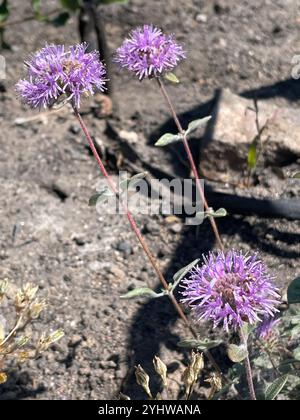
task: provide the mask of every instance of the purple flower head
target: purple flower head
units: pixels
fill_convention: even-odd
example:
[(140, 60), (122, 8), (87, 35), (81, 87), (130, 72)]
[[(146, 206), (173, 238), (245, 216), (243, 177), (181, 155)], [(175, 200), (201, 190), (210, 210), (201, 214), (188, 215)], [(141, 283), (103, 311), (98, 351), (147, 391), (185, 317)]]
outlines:
[(148, 24), (133, 30), (125, 40), (120, 48), (117, 49), (115, 60), (116, 63), (134, 73), (138, 76), (141, 81), (144, 78), (158, 77), (165, 72), (170, 72), (178, 63), (181, 59), (185, 58), (185, 53), (180, 45), (175, 42), (173, 35), (164, 35), (160, 29)]
[(79, 108), (80, 104), (81, 95), (89, 93), (93, 94), (96, 88), (102, 91), (105, 89), (105, 77), (106, 71), (104, 65), (100, 62), (98, 52), (92, 52), (90, 53), (86, 52), (87, 44), (83, 43), (72, 47), (66, 51), (64, 45), (48, 45), (33, 55), (25, 62), (28, 78), (19, 80), (16, 85), (16, 89), (22, 99), (33, 108), (39, 108), (53, 105), (62, 95), (66, 96), (67, 100), (71, 100), (73, 105)]
[(255, 334), (257, 338), (261, 340), (268, 341), (272, 338), (274, 338), (277, 334), (278, 336), (278, 329), (276, 328), (280, 322), (279, 318), (275, 319), (270, 317), (265, 317), (262, 322), (258, 324), (257, 328), (255, 330)]
[(279, 303), (279, 295), (276, 288), (272, 283), (273, 277), (268, 273), (267, 268), (257, 257), (257, 254), (252, 256), (234, 250), (226, 252), (210, 253), (208, 257), (204, 257), (204, 265), (193, 268), (188, 277), (183, 280), (183, 285), (184, 289), (182, 302), (188, 305), (197, 323), (200, 319), (212, 320), (215, 327), (222, 323), (227, 332), (231, 326), (235, 330), (245, 322), (253, 324), (268, 316), (272, 317), (277, 310), (276, 307)]

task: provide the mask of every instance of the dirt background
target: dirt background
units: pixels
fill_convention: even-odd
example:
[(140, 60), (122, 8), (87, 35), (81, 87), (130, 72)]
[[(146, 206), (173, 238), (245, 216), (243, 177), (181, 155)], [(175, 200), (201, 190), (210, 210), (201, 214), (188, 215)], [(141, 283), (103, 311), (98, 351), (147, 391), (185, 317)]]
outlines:
[[(48, 42), (72, 44), (78, 41), (77, 21), (74, 16), (65, 27), (59, 29), (34, 21), (6, 29), (6, 39), (13, 49), (4, 53), (7, 65), (7, 78), (1, 82), (0, 97), (0, 189), (0, 277), (8, 277), (18, 285), (31, 281), (37, 283), (49, 303), (47, 311), (36, 325), (37, 331), (63, 327), (67, 336), (39, 360), (14, 369), (8, 382), (0, 387), (0, 399), (97, 399), (116, 398), (120, 389), (137, 399), (142, 395), (131, 379), (132, 367), (138, 363), (149, 366), (154, 355), (160, 355), (168, 364), (174, 376), (174, 389), (186, 362), (186, 353), (177, 350), (176, 343), (188, 334), (167, 299), (156, 301), (122, 301), (118, 296), (132, 288), (146, 285), (159, 289), (157, 282), (132, 233), (122, 217), (100, 214), (86, 205), (90, 196), (94, 193), (100, 173), (69, 110), (21, 125), (16, 124), (16, 118), (30, 117), (36, 114), (21, 105), (15, 96), (14, 84), (24, 73), (22, 62), (25, 57)], [(112, 5), (102, 8), (110, 51), (118, 47), (129, 30), (137, 25), (151, 22), (169, 32), (174, 32), (187, 51), (188, 59), (181, 64), (176, 72), (181, 82), (179, 86), (170, 86), (169, 90), (184, 121), (196, 114), (198, 108), (212, 99), (217, 88), (229, 87), (234, 93), (261, 92), (261, 88), (268, 88), (264, 100), (274, 101), (282, 106), (297, 107), (300, 97), (299, 83), (291, 79), (291, 61), (293, 56), (300, 53), (300, 1), (290, 0), (215, 1), (211, 0), (161, 1), (130, 0), (128, 5)], [(109, 122), (114, 126), (135, 132), (149, 162), (166, 171), (177, 172), (173, 154), (168, 150), (153, 151), (153, 138), (170, 124), (168, 112), (154, 82), (140, 83), (126, 73), (113, 68), (112, 78), (114, 103), (119, 112)], [(278, 285), (284, 285), (300, 272), (299, 221), (232, 215), (218, 222), (226, 246), (248, 250), (258, 250), (267, 264), (278, 274)], [(197, 230), (179, 223), (170, 224), (161, 216), (137, 216), (138, 223), (145, 233), (145, 237), (169, 279), (181, 267), (216, 246), (207, 221)], [(84, 117), (94, 135), (107, 151), (107, 165), (114, 171), (118, 147), (109, 134), (106, 121), (87, 111)], [(275, 181), (264, 184), (264, 194), (275, 198), (285, 193), (286, 180), (275, 190), (276, 174), (269, 170), (266, 177)], [(31, 14), (29, 3), (13, 0), (12, 18)], [(298, 194), (299, 185), (289, 184), (290, 197)], [(282, 170), (286, 173), (298, 165), (296, 161)], [(56, 5), (50, 0), (45, 7), (50, 10)]]

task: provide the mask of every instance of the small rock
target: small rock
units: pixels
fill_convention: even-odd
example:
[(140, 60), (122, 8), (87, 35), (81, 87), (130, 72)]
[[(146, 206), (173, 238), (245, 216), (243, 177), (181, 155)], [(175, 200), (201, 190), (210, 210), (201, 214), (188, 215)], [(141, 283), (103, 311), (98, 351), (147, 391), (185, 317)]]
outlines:
[(69, 130), (72, 134), (76, 134), (75, 135), (79, 133), (81, 129), (80, 129), (79, 125), (73, 124), (69, 127)]
[(126, 376), (128, 369), (126, 364), (125, 363), (121, 363), (118, 367), (118, 369), (115, 374), (116, 379), (124, 379)]
[(132, 131), (121, 130), (119, 133), (120, 138), (126, 140), (128, 143), (133, 144), (134, 144), (138, 142), (138, 134), (136, 132)]
[(97, 272), (101, 272), (102, 270), (102, 264), (98, 261), (94, 260), (96, 261), (91, 261), (88, 265), (89, 269), (92, 271)]
[(182, 224), (178, 223), (176, 223), (170, 226), (169, 227), (170, 231), (176, 234), (180, 233), (181, 232), (183, 227)]
[(116, 280), (123, 281), (125, 279), (126, 275), (122, 270), (115, 266), (113, 266), (109, 268), (109, 273), (113, 275)]
[(73, 237), (74, 242), (79, 246), (83, 246), (85, 243), (85, 242), (84, 238), (79, 236), (74, 236), (76, 237)]
[(81, 376), (90, 376), (91, 374), (91, 369), (88, 367), (84, 367), (86, 368), (81, 368), (78, 370), (78, 374)]
[(206, 23), (207, 21), (207, 15), (203, 14), (197, 14), (195, 18), (196, 21), (200, 23)]
[(80, 335), (76, 334), (75, 334), (71, 336), (68, 344), (69, 347), (73, 347), (78, 345), (82, 340), (82, 337)]
[(126, 241), (122, 241), (117, 245), (117, 249), (123, 253), (126, 257), (130, 256), (133, 252), (132, 247), (130, 243)]
[[(212, 114), (212, 118), (202, 144), (201, 160), (204, 173), (215, 173), (217, 167), (219, 173), (224, 173), (230, 175), (240, 174), (247, 169), (247, 159), (249, 148), (253, 140), (257, 135), (256, 114), (253, 110), (255, 101), (235, 94), (225, 88), (221, 93)], [(274, 101), (258, 101), (258, 114), (259, 126), (264, 128), (261, 134), (261, 141), (264, 145), (259, 164), (280, 167), (300, 155), (300, 116), (297, 109), (285, 107), (278, 108)]]
[(160, 228), (158, 224), (151, 220), (144, 225), (143, 230), (142, 230), (144, 234), (151, 234), (155, 236), (159, 235), (160, 231)]
[(100, 363), (100, 367), (103, 369), (115, 369), (117, 367), (116, 363), (112, 360), (107, 360), (105, 361), (101, 361)]

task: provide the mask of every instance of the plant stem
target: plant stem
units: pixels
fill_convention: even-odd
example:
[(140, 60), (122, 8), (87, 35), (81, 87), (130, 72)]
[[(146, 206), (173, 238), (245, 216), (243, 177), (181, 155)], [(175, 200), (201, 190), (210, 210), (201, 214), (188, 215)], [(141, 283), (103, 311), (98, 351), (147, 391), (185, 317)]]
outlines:
[[(256, 400), (256, 396), (253, 382), (253, 378), (251, 366), (249, 356), (248, 354), (244, 361), (244, 364), (246, 372), (246, 376), (249, 390), (250, 398), (252, 400)], [(240, 338), (243, 345), (248, 349), (248, 342), (247, 344), (248, 339), (245, 335), (241, 328), (240, 331)]]
[[(200, 180), (193, 156), (192, 155), (185, 132), (179, 120), (172, 102), (166, 90), (162, 78), (156, 78), (162, 94), (166, 101), (170, 110), (172, 116), (177, 127), (178, 131), (183, 137), (183, 143), (190, 165), (192, 171), (194, 176), (197, 189), (204, 204), (205, 210), (209, 212), (209, 206), (206, 199)], [(219, 246), (221, 250), (225, 250), (214, 218), (210, 216), (209, 219), (215, 236)]]
[(268, 348), (265, 348), (267, 347), (262, 345), (264, 344), (262, 340), (260, 340), (261, 345), (269, 358), (270, 361), (274, 370), (277, 375), (280, 375), (280, 372), (277, 367), (274, 361), (271, 353)]
[[(160, 281), (164, 288), (168, 292), (167, 294), (177, 312), (194, 337), (197, 338), (197, 334), (187, 318), (173, 294), (169, 292), (169, 286), (154, 257), (144, 239), (133, 217), (128, 208), (120, 199), (118, 189), (109, 175), (98, 153), (93, 141), (85, 124), (77, 108), (73, 106), (74, 113), (82, 129), (91, 149), (94, 156), (103, 175), (106, 179), (111, 189), (116, 195), (126, 214), (129, 222), (138, 240), (149, 260)], [(208, 350), (205, 354), (217, 372), (222, 375), (221, 370), (214, 358)]]
[[(111, 178), (107, 172), (103, 163), (96, 149), (93, 141), (83, 120), (81, 116), (76, 108), (74, 108), (74, 112), (87, 139), (90, 147), (97, 162), (103, 175), (106, 179), (111, 189), (116, 195), (118, 199), (121, 203), (130, 224), (142, 247), (165, 290), (169, 290), (169, 286), (156, 261), (144, 239), (134, 219), (127, 206), (121, 201), (119, 196), (119, 192), (116, 186)], [(168, 295), (176, 309), (178, 313), (184, 322), (190, 329), (192, 328), (189, 322), (178, 303), (173, 295), (168, 294)]]
[[(11, 26), (18, 25), (28, 21), (35, 20), (36, 20), (36, 15), (29, 15), (31, 16), (26, 16), (21, 19), (14, 20), (12, 21), (5, 21), (0, 23), (0, 29), (5, 28)], [(43, 17), (46, 20), (53, 15), (63, 11), (63, 9), (56, 9), (54, 10), (53, 10)]]

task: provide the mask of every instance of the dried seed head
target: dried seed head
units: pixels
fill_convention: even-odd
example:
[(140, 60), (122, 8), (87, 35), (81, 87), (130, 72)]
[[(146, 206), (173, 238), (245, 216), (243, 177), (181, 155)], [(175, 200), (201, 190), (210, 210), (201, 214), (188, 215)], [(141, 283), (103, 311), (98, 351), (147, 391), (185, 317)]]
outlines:
[(19, 363), (23, 363), (29, 359), (30, 357), (30, 353), (27, 351), (23, 351), (18, 354), (18, 361)]
[(8, 287), (8, 280), (6, 279), (2, 280), (0, 280), (0, 302), (1, 302), (5, 295)]
[(204, 360), (203, 353), (194, 353), (193, 351), (192, 356), (192, 366), (196, 377), (198, 380), (199, 375), (203, 369), (204, 367)]
[(137, 365), (139, 366), (135, 367), (135, 372), (136, 380), (137, 384), (141, 386), (144, 390), (148, 396), (148, 397), (152, 399), (152, 395), (149, 387), (149, 383), (150, 379), (148, 375), (141, 366), (142, 365)]
[(204, 381), (210, 383), (211, 387), (210, 393), (208, 398), (211, 399), (214, 395), (215, 393), (220, 391), (222, 388), (222, 379), (220, 375), (214, 372), (210, 375), (211, 376)]
[(0, 384), (2, 384), (6, 382), (7, 381), (7, 377), (6, 373), (2, 372), (0, 372)]
[(45, 335), (47, 334), (43, 333), (37, 345), (36, 351), (39, 354), (45, 351), (55, 342), (59, 340), (64, 336), (64, 332), (62, 329), (58, 329), (49, 335)]
[(167, 368), (166, 366), (158, 356), (155, 356), (153, 360), (154, 367), (156, 372), (160, 377), (162, 381), (164, 387), (167, 387)]
[(15, 308), (18, 313), (25, 309), (28, 305), (29, 303), (33, 301), (36, 295), (38, 290), (38, 286), (34, 286), (30, 283), (27, 283), (22, 289), (18, 291), (16, 296), (15, 299)]
[(187, 398), (191, 393), (194, 385), (197, 379), (197, 377), (195, 374), (193, 366), (193, 361), (185, 370), (183, 373), (182, 378), (182, 380), (184, 384), (186, 389), (185, 394)]
[(44, 310), (46, 306), (46, 301), (44, 300), (40, 300), (42, 301), (33, 302), (30, 306), (29, 311), (29, 315), (30, 319), (35, 319), (39, 317), (40, 313)]
[(131, 400), (131, 398), (130, 397), (126, 395), (121, 392), (119, 392), (119, 400)]
[(0, 317), (0, 343), (2, 342), (5, 336), (6, 326), (6, 320), (1, 314)]

